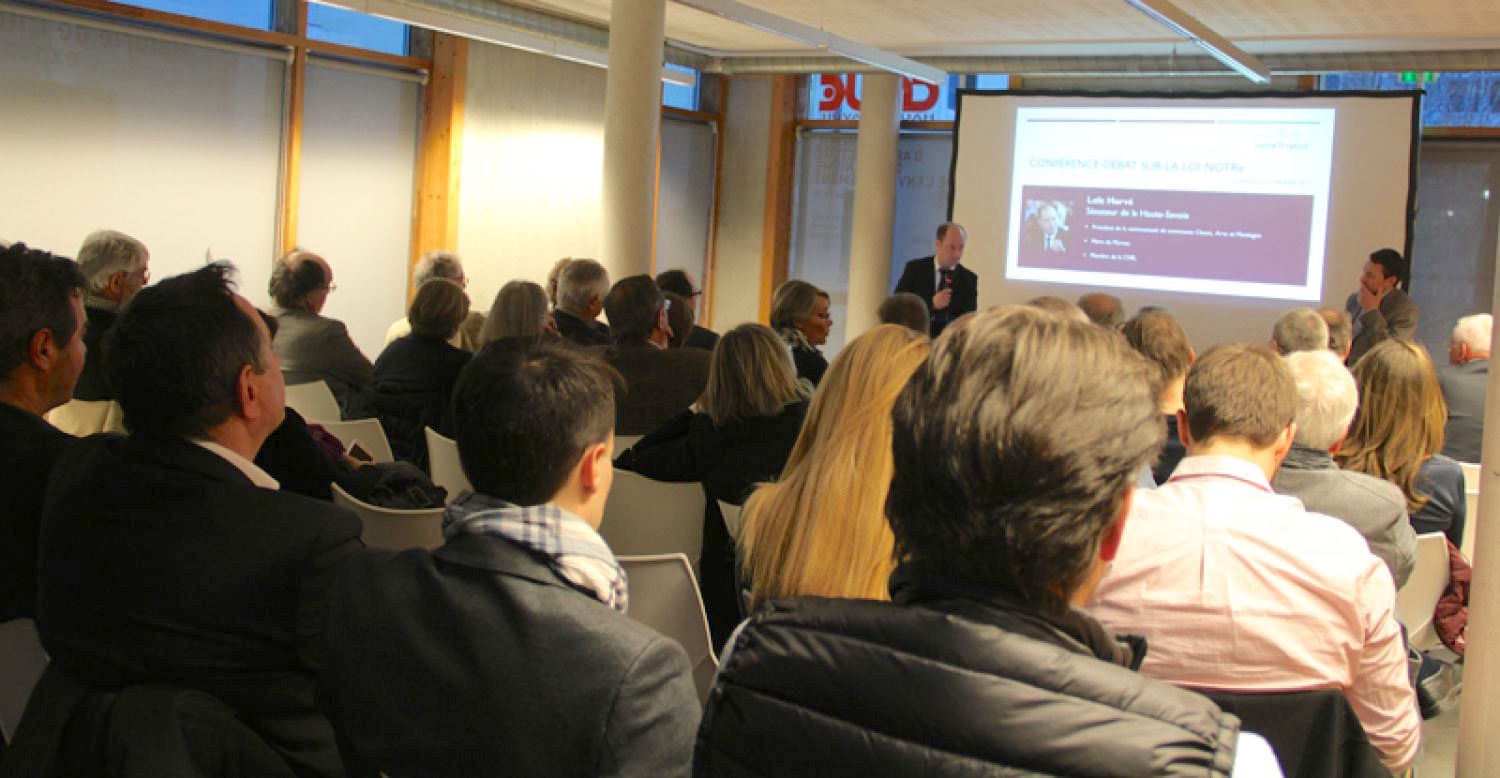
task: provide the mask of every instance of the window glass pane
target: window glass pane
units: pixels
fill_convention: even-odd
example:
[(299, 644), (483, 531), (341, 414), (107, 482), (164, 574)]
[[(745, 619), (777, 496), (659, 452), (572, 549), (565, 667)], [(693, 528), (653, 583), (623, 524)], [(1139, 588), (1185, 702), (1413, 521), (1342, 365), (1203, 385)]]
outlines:
[(273, 0), (124, 0), (123, 4), (258, 29), (271, 30)]
[(694, 111), (699, 110), (699, 96), (701, 77), (697, 70), (691, 68), (668, 63), (664, 66), (669, 70), (680, 73), (691, 75), (693, 79), (692, 85), (683, 85), (670, 82), (663, 82), (662, 102), (664, 106)]
[(970, 88), (984, 90), (1004, 90), (1009, 88), (1009, 74), (977, 74), (970, 77)]
[(1463, 73), (1409, 72), (1405, 73), (1347, 73), (1329, 74), (1322, 77), (1322, 88), (1326, 90), (1401, 90), (1422, 89), (1426, 92), (1422, 100), (1422, 122), (1424, 126), (1459, 127), (1500, 127), (1500, 72), (1475, 72)]
[[(863, 80), (862, 74), (844, 73), (840, 74), (816, 74), (808, 77), (809, 88), (807, 118), (821, 120), (858, 120)], [(960, 76), (951, 75), (944, 83), (936, 86), (902, 77), (902, 121), (953, 121), (955, 116), (956, 96)]]
[(408, 26), (402, 23), (345, 9), (313, 3), (308, 6), (308, 37), (312, 39), (405, 56), (408, 52)]

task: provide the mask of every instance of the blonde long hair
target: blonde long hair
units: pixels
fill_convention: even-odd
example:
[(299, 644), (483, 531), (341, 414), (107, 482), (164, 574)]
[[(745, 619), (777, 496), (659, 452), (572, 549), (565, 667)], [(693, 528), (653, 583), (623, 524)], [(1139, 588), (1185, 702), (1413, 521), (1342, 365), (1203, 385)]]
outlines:
[(887, 580), (894, 566), (894, 538), (883, 509), (892, 475), (892, 408), (899, 393), (930, 351), (929, 339), (899, 325), (881, 325), (854, 340), (837, 356), (812, 400), (809, 412), (779, 481), (759, 487), (748, 500), (743, 511), (743, 572), (754, 602), (799, 595), (876, 599), (888, 599)]
[(1420, 466), (1442, 448), (1447, 409), (1431, 360), (1422, 345), (1389, 339), (1374, 347), (1355, 364), (1353, 371), (1360, 395), (1359, 405), (1348, 439), (1335, 455), (1341, 467), (1386, 480), (1400, 487), (1407, 500), (1409, 513), (1417, 513), (1428, 501), (1429, 497), (1415, 491)]

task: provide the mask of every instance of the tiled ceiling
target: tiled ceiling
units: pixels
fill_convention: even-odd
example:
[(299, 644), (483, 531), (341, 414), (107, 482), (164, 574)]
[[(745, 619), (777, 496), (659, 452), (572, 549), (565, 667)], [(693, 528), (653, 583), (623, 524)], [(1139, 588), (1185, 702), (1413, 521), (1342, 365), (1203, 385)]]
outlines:
[[(1120, 0), (742, 0), (762, 10), (895, 52), (917, 56), (1001, 54), (1066, 47), (1076, 54), (1132, 47), (1163, 47), (1178, 42), (1168, 32)], [(1253, 51), (1329, 50), (1413, 48), (1500, 48), (1500, 0), (1176, 0), (1179, 6), (1219, 33)], [(721, 56), (805, 52), (805, 46), (668, 1), (666, 27), (668, 39)], [(508, 0), (514, 4), (607, 26), (610, 0)]]

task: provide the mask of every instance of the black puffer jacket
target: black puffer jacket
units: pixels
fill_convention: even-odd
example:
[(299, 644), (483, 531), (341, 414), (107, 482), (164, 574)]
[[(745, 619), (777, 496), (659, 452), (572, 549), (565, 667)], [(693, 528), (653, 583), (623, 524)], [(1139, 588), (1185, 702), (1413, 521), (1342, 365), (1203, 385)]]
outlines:
[(936, 596), (893, 582), (897, 603), (809, 598), (770, 603), (741, 630), (728, 653), (705, 711), (696, 746), (694, 773), (699, 776), (801, 775), (905, 775), (1227, 776), (1240, 723), (1204, 697), (1143, 677), (1127, 668), (1132, 652), (1106, 635), (1096, 622), (1080, 614), (1056, 625), (993, 596)]

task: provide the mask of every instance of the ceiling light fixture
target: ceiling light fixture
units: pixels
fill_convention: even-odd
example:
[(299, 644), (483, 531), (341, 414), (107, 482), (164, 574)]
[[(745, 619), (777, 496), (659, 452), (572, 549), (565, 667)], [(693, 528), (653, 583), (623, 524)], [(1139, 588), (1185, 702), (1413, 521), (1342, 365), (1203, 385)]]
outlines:
[(1127, 3), (1176, 34), (1196, 44), (1217, 60), (1254, 83), (1261, 84), (1269, 83), (1271, 77), (1269, 69), (1257, 58), (1241, 49), (1203, 24), (1168, 0), (1126, 0)]

